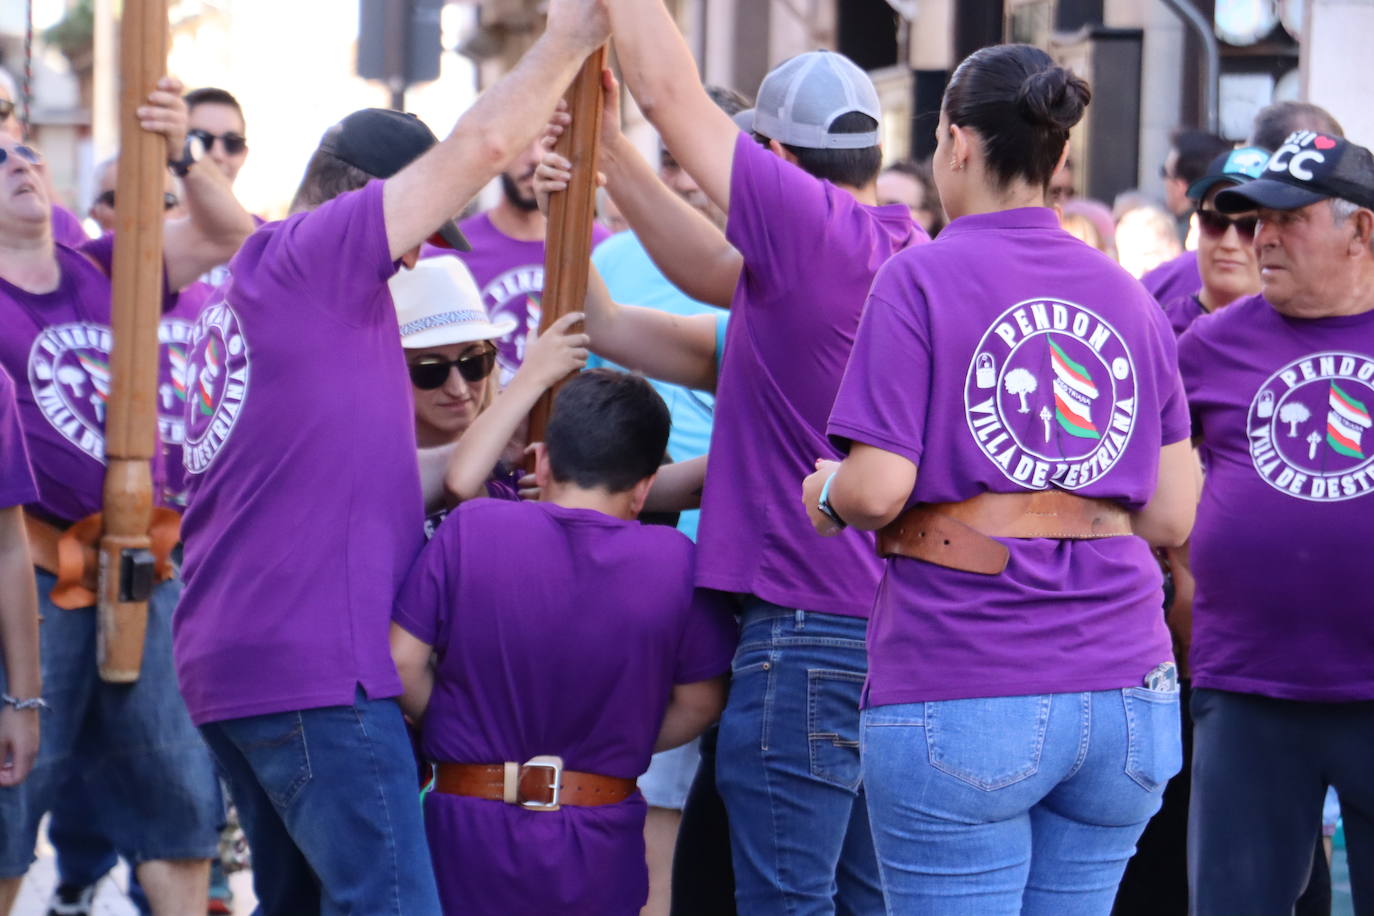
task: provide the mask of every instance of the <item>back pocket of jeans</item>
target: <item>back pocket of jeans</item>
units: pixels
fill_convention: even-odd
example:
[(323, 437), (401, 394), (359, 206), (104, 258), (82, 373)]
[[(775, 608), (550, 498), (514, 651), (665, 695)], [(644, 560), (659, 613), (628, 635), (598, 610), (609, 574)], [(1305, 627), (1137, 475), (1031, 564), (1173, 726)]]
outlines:
[(929, 761), (933, 767), (978, 789), (991, 790), (1003, 788), (1028, 778), (1038, 771), (1049, 715), (1051, 696), (1028, 696), (961, 699), (925, 703), (925, 722)]
[(860, 731), (860, 698), (865, 675), (851, 671), (809, 668), (808, 673), (808, 733), (811, 775), (843, 788), (857, 790), (861, 780), (859, 745)]
[(251, 727), (237, 734), (239, 748), (251, 767), (258, 782), (278, 810), (288, 808), (312, 777), (302, 718), (298, 711), (257, 717), (243, 721), (251, 723)]
[(1122, 689), (1128, 733), (1126, 774), (1149, 792), (1159, 788), (1180, 771), (1182, 763), (1181, 723), (1178, 692), (1152, 690), (1141, 686)]

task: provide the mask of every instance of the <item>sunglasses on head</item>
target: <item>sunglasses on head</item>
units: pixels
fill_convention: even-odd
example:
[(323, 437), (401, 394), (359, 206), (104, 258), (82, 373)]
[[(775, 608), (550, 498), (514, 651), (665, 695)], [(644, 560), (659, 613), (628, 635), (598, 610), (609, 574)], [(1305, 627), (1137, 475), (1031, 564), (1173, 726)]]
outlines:
[(1230, 227), (1234, 226), (1241, 240), (1247, 243), (1252, 242), (1255, 236), (1258, 220), (1258, 216), (1231, 217), (1210, 209), (1199, 209), (1197, 213), (1200, 231), (1210, 239), (1220, 239)]
[(8, 159), (11, 151), (20, 158), (32, 164), (38, 164), (42, 162), (42, 156), (37, 150), (25, 145), (17, 145), (7, 150), (0, 146), (0, 165), (4, 164)]
[(246, 138), (242, 135), (235, 132), (226, 132), (217, 136), (203, 129), (188, 130), (188, 136), (194, 136), (200, 140), (208, 152), (216, 141), (221, 142), (227, 155), (238, 155), (246, 150)]
[(477, 383), (488, 377), (494, 369), (497, 354), (495, 349), (485, 349), (479, 353), (469, 354), (450, 361), (435, 357), (428, 357), (408, 365), (411, 382), (419, 390), (434, 390), (444, 385), (448, 379), (452, 369), (456, 368), (463, 379), (469, 383)]
[(16, 107), (15, 102), (5, 99), (0, 99), (0, 120), (7, 119), (15, 111)]
[[(95, 205), (104, 205), (112, 209), (115, 207), (115, 190), (107, 190), (98, 195), (95, 201)], [(178, 205), (179, 200), (175, 194), (171, 192), (164, 192), (164, 210), (170, 210)]]

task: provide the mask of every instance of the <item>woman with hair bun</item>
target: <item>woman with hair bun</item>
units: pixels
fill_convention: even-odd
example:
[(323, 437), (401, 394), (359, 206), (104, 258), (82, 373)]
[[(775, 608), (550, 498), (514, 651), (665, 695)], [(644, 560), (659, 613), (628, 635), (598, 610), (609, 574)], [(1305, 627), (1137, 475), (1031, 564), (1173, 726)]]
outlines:
[(1160, 609), (1161, 576), (1150, 546), (1182, 543), (1192, 524), (1199, 483), (1172, 332), (1145, 290), (1110, 259), (1063, 232), (1046, 201), (1047, 186), (1090, 99), (1089, 86), (1032, 46), (1004, 45), (980, 49), (956, 69), (943, 100), (933, 172), (950, 221), (935, 242), (895, 255), (877, 274), (827, 430), (848, 457), (841, 463), (821, 461), (804, 485), (804, 500), (819, 533), (831, 535), (845, 525), (876, 531), (886, 567), (867, 634), (870, 668), (863, 696), (863, 780), (890, 914), (1107, 914), (1132, 848), (1181, 762), (1178, 697), (1170, 641)]

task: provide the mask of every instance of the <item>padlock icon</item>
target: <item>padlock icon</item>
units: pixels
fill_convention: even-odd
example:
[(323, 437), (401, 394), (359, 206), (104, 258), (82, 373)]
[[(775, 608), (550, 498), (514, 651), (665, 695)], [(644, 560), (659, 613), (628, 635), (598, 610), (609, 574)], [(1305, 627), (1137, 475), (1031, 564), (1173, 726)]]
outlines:
[(996, 384), (995, 362), (990, 353), (979, 353), (976, 359), (976, 364), (975, 380), (977, 387), (984, 389), (993, 388)]
[(1275, 398), (1272, 391), (1266, 390), (1261, 395), (1257, 407), (1257, 414), (1259, 418), (1269, 418), (1273, 416)]

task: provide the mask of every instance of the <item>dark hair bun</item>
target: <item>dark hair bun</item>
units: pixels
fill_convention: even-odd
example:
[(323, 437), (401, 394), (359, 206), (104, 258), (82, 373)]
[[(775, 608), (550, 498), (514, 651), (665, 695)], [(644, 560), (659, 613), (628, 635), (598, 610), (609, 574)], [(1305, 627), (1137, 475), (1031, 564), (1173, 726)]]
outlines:
[(1088, 84), (1065, 67), (1051, 66), (1028, 75), (1020, 86), (1017, 101), (1021, 116), (1035, 126), (1069, 130), (1080, 121), (1091, 96)]

